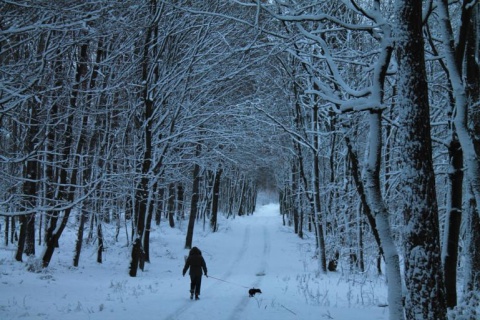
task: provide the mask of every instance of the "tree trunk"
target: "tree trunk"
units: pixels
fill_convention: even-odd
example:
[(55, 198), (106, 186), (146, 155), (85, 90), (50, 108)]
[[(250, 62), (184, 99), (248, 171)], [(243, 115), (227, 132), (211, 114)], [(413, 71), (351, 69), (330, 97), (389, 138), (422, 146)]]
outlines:
[[(366, 189), (361, 179), (360, 167), (357, 154), (354, 150), (349, 137), (345, 135), (344, 138), (347, 148), (347, 152), (350, 163), (351, 174), (353, 178), (357, 192), (359, 195), (362, 206), (362, 211), (366, 216), (370, 226), (373, 235), (378, 247), (379, 254), (383, 259), (383, 251), (375, 217), (372, 213), (369, 202), (367, 199)], [(380, 160), (376, 158), (372, 168), (368, 170), (374, 170), (371, 172), (372, 176), (365, 177), (367, 181), (372, 179), (374, 181), (380, 178), (375, 171), (380, 170), (380, 167), (376, 168), (375, 167), (380, 165)], [(375, 152), (380, 158), (381, 154), (381, 143), (378, 145), (369, 144), (369, 148), (374, 148), (369, 152)], [(374, 134), (376, 135), (381, 134), (381, 127), (374, 128), (370, 127), (370, 135)], [(380, 181), (375, 182), (375, 186), (380, 187)], [(380, 115), (375, 115), (373, 120), (377, 123), (376, 117), (380, 117)], [(377, 194), (381, 194), (380, 190), (374, 192)], [(369, 174), (369, 172), (365, 170), (365, 174)], [(370, 138), (369, 141), (373, 141)]]
[(389, 317), (390, 320), (399, 319), (403, 319), (403, 307), (402, 284), (400, 269), (400, 261), (398, 251), (395, 244), (390, 224), (390, 216), (382, 195), (380, 177), (380, 167), (382, 139), (381, 120), (381, 112), (371, 112), (369, 116), (369, 142), (366, 160), (366, 164), (363, 173), (365, 183), (357, 185), (357, 190), (361, 190), (365, 186), (365, 198), (364, 200), (367, 205), (364, 210), (372, 213), (373, 220), (371, 221), (368, 213), (367, 216), (373, 231), (373, 228), (378, 231), (379, 243), (379, 250), (383, 254), (385, 262), (388, 287)]
[(82, 208), (80, 211), (80, 219), (77, 234), (77, 236), (75, 248), (75, 252), (73, 260), (73, 265), (74, 267), (78, 267), (83, 241), (84, 228), (88, 213)]
[(230, 182), (229, 186), (227, 188), (228, 208), (227, 206), (227, 218), (229, 218), (233, 213), (233, 208), (235, 197), (234, 199), (234, 195), (233, 188), (234, 190), (233, 183), (234, 182)]
[(174, 213), (175, 215), (175, 186), (174, 182), (169, 184), (168, 193), (167, 210), (168, 214), (169, 224), (171, 228), (174, 228), (175, 226)]
[[(480, 305), (480, 250), (479, 246), (480, 242), (480, 219), (478, 205), (474, 196), (470, 196), (466, 213), (466, 234), (464, 256), (465, 260), (464, 273), (464, 287), (462, 299), (462, 305), (465, 305), (468, 309), (466, 313), (470, 315), (470, 320), (479, 318), (478, 306)], [(478, 80), (480, 77), (480, 54), (478, 46), (480, 15), (480, 6), (477, 4), (472, 10), (468, 27), (468, 35), (465, 53), (467, 94), (470, 98), (471, 104), (469, 112), (469, 125), (473, 132), (473, 138), (475, 153), (480, 155), (480, 108), (478, 108), (480, 101), (480, 84)]]
[[(196, 217), (198, 210), (198, 206), (200, 187), (200, 167), (198, 163), (195, 163), (193, 173), (193, 181), (191, 202), (191, 206), (186, 238), (185, 249), (191, 249), (192, 247), (194, 228)], [(196, 156), (199, 156), (201, 152), (201, 144), (197, 142), (196, 149)]]
[(16, 254), (15, 256), (15, 260), (21, 262), (23, 261), (23, 256), (25, 244), (26, 235), (27, 223), (27, 216), (25, 215), (20, 215), (19, 217), (20, 227), (19, 240), (17, 246)]
[(177, 220), (180, 219), (182, 219), (183, 221), (184, 215), (184, 189), (182, 183), (179, 183), (177, 186), (177, 204), (176, 208)]
[(464, 284), (462, 300), (461, 306), (466, 309), (464, 314), (471, 316), (464, 319), (473, 320), (479, 318), (478, 309), (480, 302), (480, 298), (479, 294), (480, 290), (480, 248), (478, 244), (480, 243), (480, 220), (476, 202), (474, 197), (471, 194), (465, 216), (466, 236), (464, 246), (464, 264)]
[(35, 227), (36, 215), (37, 214), (33, 213), (29, 215), (28, 214), (27, 219), (26, 239), (25, 242), (25, 249), (24, 253), (28, 256), (35, 256)]
[(397, 1), (397, 30), (398, 86), (399, 139), (402, 143), (401, 148), (400, 163), (402, 170), (401, 193), (404, 197), (402, 204), (405, 222), (404, 234), (405, 254), (405, 277), (406, 293), (405, 308), (407, 319), (431, 319), (442, 320), (446, 319), (446, 308), (440, 251), (438, 209), (436, 196), (430, 132), (430, 113), (424, 55), (424, 45), (422, 29), (422, 2), (415, 0)]
[(217, 223), (218, 209), (219, 195), (220, 189), (221, 175), (223, 171), (221, 168), (217, 168), (214, 180), (212, 195), (212, 212), (210, 220), (210, 225), (212, 232), (216, 232), (218, 229)]
[(138, 237), (134, 242), (132, 249), (131, 260), (129, 270), (129, 275), (132, 277), (136, 277), (138, 267), (140, 263), (142, 251), (141, 245), (141, 241)]
[(13, 219), (13, 217), (6, 216), (4, 217), (5, 225), (4, 238), (5, 240), (4, 245), (5, 243), (5, 247), (8, 247), (9, 241), (9, 233), (10, 219)]
[[(462, 19), (459, 30), (458, 36), (454, 37), (448, 8), (449, 0), (436, 0), (437, 8), (436, 12), (439, 16), (441, 31), (443, 38), (443, 47), (445, 56), (445, 60), (448, 70), (448, 76), (453, 92), (455, 113), (454, 118), (455, 129), (462, 148), (467, 178), (470, 182), (476, 203), (480, 203), (480, 152), (475, 145), (474, 136), (469, 128), (469, 112), (478, 109), (479, 88), (478, 79), (480, 66), (478, 56), (478, 22), (475, 24), (476, 19), (478, 19), (479, 12), (478, 5), (472, 5), (468, 1), (464, 1), (462, 9)], [(464, 65), (469, 66), (465, 69), (467, 72), (467, 81), (465, 84), (463, 72)], [(454, 38), (459, 38), (459, 43), (455, 46)], [(477, 48), (472, 50), (469, 47)], [(470, 84), (474, 86), (469, 88)]]
[(291, 167), (291, 186), (288, 193), (288, 201), (289, 205), (288, 207), (289, 221), (291, 221), (292, 219), (289, 217), (293, 217), (293, 222), (294, 230), (295, 234), (299, 235), (299, 212), (300, 208), (299, 199), (298, 176), (299, 175), (297, 167), (297, 162), (293, 159)]
[(445, 220), (444, 235), (444, 240), (442, 254), (442, 261), (444, 269), (446, 301), (448, 308), (454, 308), (457, 303), (457, 275), (458, 253), (459, 239), (462, 216), (463, 188), (463, 160), (461, 146), (454, 134), (449, 146), (449, 152), (451, 167), (449, 171), (449, 191), (448, 212)]
[(246, 178), (242, 176), (241, 180), (240, 178), (241, 188), (239, 194), (240, 194), (239, 199), (238, 210), (237, 215), (239, 216), (243, 216), (245, 213), (245, 207), (244, 209), (245, 204), (246, 190), (247, 187)]
[(365, 272), (364, 253), (364, 246), (365, 248), (364, 239), (364, 227), (365, 223), (362, 215), (361, 214), (361, 209), (360, 207), (359, 212), (357, 219), (358, 220), (357, 229), (357, 235), (358, 243), (357, 254), (358, 258), (357, 263), (357, 268), (363, 273)]
[(312, 189), (314, 196), (314, 212), (316, 219), (316, 226), (318, 230), (317, 235), (317, 239), (319, 254), (319, 265), (321, 273), (327, 273), (326, 252), (324, 233), (323, 227), (324, 219), (324, 215), (321, 209), (320, 184), (320, 161), (319, 156), (320, 144), (320, 140), (317, 132), (319, 132), (318, 105), (313, 106), (313, 117), (314, 125), (313, 130), (314, 134), (313, 139), (314, 150), (313, 159), (313, 170), (314, 176), (313, 178)]
[(16, 231), (16, 221), (15, 217), (11, 217), (10, 222), (11, 222), (10, 227), (10, 241), (12, 244), (16, 242), (18, 239)]
[[(22, 188), (23, 194), (22, 206), (20, 210), (25, 211), (29, 211), (36, 207), (37, 203), (37, 180), (39, 176), (38, 171), (38, 161), (36, 157), (29, 157), (23, 168), (23, 173), (24, 179)], [(23, 252), (29, 255), (35, 255), (35, 235), (34, 230), (35, 216), (32, 212), (27, 214), (20, 216), (20, 233), (16, 256), (16, 261), (22, 261)], [(29, 126), (28, 126), (25, 144), (25, 154), (33, 153), (35, 150), (35, 146), (38, 142), (39, 128), (39, 123), (37, 117), (37, 106), (31, 105), (29, 108), (29, 119), (25, 119)]]
[[(143, 91), (142, 89), (144, 112), (142, 121), (143, 133), (143, 153), (141, 161), (141, 179), (137, 186), (134, 198), (134, 207), (135, 229), (132, 236), (141, 242), (140, 245), (142, 252), (145, 239), (145, 229), (146, 219), (149, 215), (150, 204), (150, 184), (151, 180), (150, 176), (152, 167), (153, 145), (152, 141), (153, 137), (153, 116), (155, 107), (155, 103), (152, 99), (154, 83), (158, 77), (158, 69), (151, 60), (151, 50), (155, 51), (158, 22), (160, 15), (156, 0), (150, 2), (151, 7), (150, 12), (152, 19), (145, 33), (145, 41), (143, 44), (143, 53), (141, 65), (142, 69), (142, 73)], [(138, 266), (135, 262), (139, 263), (143, 263), (143, 258), (134, 261), (133, 258), (138, 256), (133, 250), (137, 250), (136, 241), (132, 247), (132, 260), (130, 264), (130, 268), (135, 268), (135, 270), (130, 270), (130, 276), (136, 276), (136, 270)], [(152, 67), (155, 72), (150, 72)]]
[(158, 200), (157, 209), (155, 213), (155, 223), (157, 226), (160, 225), (162, 213), (163, 213), (164, 194), (165, 190), (164, 188), (159, 188), (157, 194)]
[[(154, 206), (153, 201), (149, 201), (149, 208), (148, 213), (146, 218), (146, 222), (144, 234), (143, 239), (143, 261), (146, 262), (150, 262), (149, 247), (150, 249), (150, 233), (153, 216), (153, 214)], [(142, 272), (143, 270), (143, 265), (141, 268)], [(153, 189), (156, 190), (155, 186)]]
[(97, 250), (97, 263), (102, 263), (103, 261), (104, 241), (103, 237), (102, 224), (102, 220), (101, 218), (97, 216), (96, 218), (97, 226), (96, 224), (97, 232), (97, 239), (98, 243)]

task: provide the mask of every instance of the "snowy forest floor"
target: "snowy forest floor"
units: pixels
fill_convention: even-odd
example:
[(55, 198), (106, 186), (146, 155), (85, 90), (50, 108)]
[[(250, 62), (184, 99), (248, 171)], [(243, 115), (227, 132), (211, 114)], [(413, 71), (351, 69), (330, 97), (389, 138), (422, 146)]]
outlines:
[[(253, 215), (219, 220), (219, 232), (213, 233), (203, 229), (203, 221), (196, 224), (193, 244), (201, 249), (207, 265), (210, 278), (203, 277), (200, 301), (189, 300), (189, 276), (182, 277), (184, 259), (188, 252), (184, 247), (187, 222), (182, 220), (176, 228), (171, 228), (163, 221), (151, 234), (151, 262), (133, 278), (128, 275), (130, 248), (119, 244), (126, 243), (124, 228), (119, 243), (112, 243), (114, 230), (104, 229), (107, 245), (102, 264), (97, 264), (95, 246), (84, 247), (78, 269), (72, 266), (75, 232), (73, 226), (65, 232), (48, 268), (39, 273), (27, 272), (25, 263), (14, 262), (14, 246), (0, 248), (0, 319), (60, 319), (64, 320), (127, 319), (207, 319), (211, 320), (238, 319), (313, 319), (368, 320), (387, 319), (386, 296), (386, 286), (384, 277), (372, 275), (350, 273), (341, 263), (337, 272), (317, 275), (318, 263), (315, 257), (315, 245), (311, 234), (302, 239), (294, 234), (292, 228), (283, 226), (278, 205), (270, 203), (259, 206)], [(252, 287), (260, 288), (263, 293), (250, 298), (247, 291)]]

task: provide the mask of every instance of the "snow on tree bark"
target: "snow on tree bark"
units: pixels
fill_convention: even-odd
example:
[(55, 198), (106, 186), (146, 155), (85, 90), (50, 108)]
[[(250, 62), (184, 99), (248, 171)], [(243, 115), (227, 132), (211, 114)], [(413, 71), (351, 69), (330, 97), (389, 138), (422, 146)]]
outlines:
[(397, 107), (399, 114), (399, 140), (402, 144), (401, 161), (402, 166), (401, 179), (402, 192), (404, 196), (402, 205), (405, 222), (404, 229), (406, 302), (405, 309), (407, 319), (446, 319), (446, 308), (443, 275), (440, 256), (438, 209), (435, 186), (430, 131), (430, 115), (424, 56), (424, 43), (422, 33), (422, 2), (414, 0), (403, 0), (396, 3), (397, 33), (396, 51), (398, 62), (398, 98)]
[(399, 257), (397, 248), (394, 241), (390, 226), (388, 210), (384, 203), (380, 186), (379, 174), (380, 170), (381, 134), (381, 112), (375, 112), (370, 114), (369, 148), (366, 167), (363, 173), (365, 181), (365, 192), (367, 196), (369, 205), (375, 219), (375, 224), (381, 243), (386, 266), (386, 274), (388, 282), (389, 319), (403, 319), (402, 288)]
[(468, 319), (478, 319), (480, 311), (478, 307), (480, 304), (480, 249), (478, 245), (480, 242), (480, 222), (479, 215), (477, 211), (477, 205), (474, 197), (470, 193), (465, 215), (466, 235), (464, 243), (465, 250), (464, 259), (464, 267), (463, 271), (464, 275), (463, 288), (463, 295), (457, 310), (458, 314), (469, 315)]
[[(458, 169), (466, 173), (466, 182), (470, 184), (475, 203), (480, 203), (480, 153), (477, 147), (478, 125), (469, 117), (474, 117), (475, 104), (478, 104), (480, 95), (479, 91), (478, 76), (480, 72), (480, 65), (478, 61), (478, 16), (480, 12), (478, 2), (476, 8), (473, 2), (464, 1), (462, 5), (461, 21), (457, 37), (459, 41), (454, 41), (454, 37), (448, 1), (438, 0), (436, 2), (442, 40), (443, 53), (448, 71), (448, 80), (452, 89), (453, 101), (452, 110), (454, 110), (454, 129), (463, 153), (463, 162), (457, 165)], [(458, 248), (458, 243), (452, 243), (452, 239), (446, 237), (444, 246), (448, 246), (445, 265), (447, 291), (447, 299), (448, 307), (454, 307), (456, 303), (456, 252)], [(468, 279), (480, 269), (472, 262), (477, 254), (475, 250), (468, 250), (470, 256), (465, 258), (465, 279)], [(470, 246), (471, 241), (476, 235), (469, 233), (476, 232), (478, 217), (473, 218), (466, 216), (471, 221), (466, 231), (466, 247)], [(448, 223), (445, 230), (453, 235), (461, 221), (457, 221), (457, 226), (452, 228)], [(461, 186), (455, 198), (462, 202)], [(452, 213), (450, 213), (447, 223), (452, 221)], [(458, 209), (457, 217), (461, 215), (461, 208)], [(446, 262), (451, 259), (451, 266)], [(456, 209), (452, 203), (452, 211)]]
[[(453, 92), (455, 107), (455, 111), (454, 121), (457, 134), (464, 153), (464, 159), (466, 171), (466, 177), (472, 185), (472, 191), (475, 197), (477, 203), (480, 203), (480, 157), (475, 148), (471, 133), (468, 127), (468, 116), (469, 102), (475, 102), (468, 96), (462, 74), (463, 55), (459, 54), (455, 49), (454, 38), (448, 8), (448, 1), (442, 0), (436, 0), (438, 13), (443, 39), (443, 43), (445, 59), (449, 74), (449, 79)], [(473, 5), (469, 6), (466, 2), (462, 9), (464, 15), (471, 16), (471, 11), (475, 9)], [(462, 28), (468, 28), (468, 24), (471, 22), (470, 19), (463, 19), (462, 24)], [(466, 51), (460, 47), (465, 45), (465, 42), (457, 47), (463, 52)]]

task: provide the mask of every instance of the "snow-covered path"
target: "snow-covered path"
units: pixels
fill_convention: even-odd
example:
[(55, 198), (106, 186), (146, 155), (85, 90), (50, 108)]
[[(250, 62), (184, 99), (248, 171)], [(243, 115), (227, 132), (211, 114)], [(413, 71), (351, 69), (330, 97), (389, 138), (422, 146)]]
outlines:
[[(292, 319), (383, 320), (388, 318), (387, 309), (376, 306), (385, 303), (385, 285), (382, 278), (353, 277), (340, 272), (316, 276), (317, 265), (314, 256), (314, 239), (299, 239), (292, 231), (291, 227), (283, 227), (277, 203), (260, 206), (254, 215), (229, 219), (220, 219), (220, 230), (215, 233), (202, 230), (202, 223), (196, 224), (193, 244), (202, 250), (211, 278), (203, 277), (200, 301), (189, 300), (189, 276), (182, 277), (183, 260), (189, 251), (184, 249), (186, 223), (173, 229), (163, 222), (158, 230), (152, 230), (151, 247), (151, 262), (134, 279), (128, 276), (129, 249), (116, 243), (108, 247), (102, 265), (95, 262), (95, 247), (84, 249), (79, 268), (71, 268), (72, 255), (75, 233), (65, 234), (61, 246), (56, 252), (50, 269), (40, 273), (24, 272), (24, 265), (13, 261), (14, 250), (0, 250), (0, 319), (127, 320), (135, 319), (182, 320), (222, 320), (265, 319), (288, 320)], [(250, 298), (247, 291), (252, 287), (260, 288), (263, 293)]]
[[(269, 263), (275, 255), (271, 255), (271, 247), (279, 251), (270, 237), (270, 228), (269, 223), (273, 222), (272, 217), (263, 215), (259, 212), (258, 217), (236, 218), (233, 229), (229, 230), (228, 240), (223, 234), (218, 241), (214, 235), (209, 235), (210, 240), (205, 239), (203, 245), (198, 246), (204, 250), (204, 255), (208, 265), (210, 278), (203, 277), (201, 301), (187, 301), (179, 306), (173, 313), (168, 315), (166, 319), (204, 319), (208, 318), (221, 319), (244, 319), (249, 318), (246, 314), (250, 304), (257, 308), (262, 298), (260, 294), (251, 299), (248, 295), (248, 288), (262, 288), (262, 280), (270, 272)], [(185, 300), (187, 300), (187, 294), (188, 276), (179, 285), (185, 288)], [(281, 259), (281, 254), (277, 257)]]

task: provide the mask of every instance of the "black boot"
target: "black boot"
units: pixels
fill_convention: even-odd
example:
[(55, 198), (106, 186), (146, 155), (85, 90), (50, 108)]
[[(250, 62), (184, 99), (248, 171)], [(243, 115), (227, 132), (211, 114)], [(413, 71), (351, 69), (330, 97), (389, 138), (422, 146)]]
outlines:
[(193, 296), (194, 294), (192, 289), (190, 292), (190, 299), (193, 299)]
[(199, 300), (200, 299), (198, 295), (195, 295), (195, 300)]

